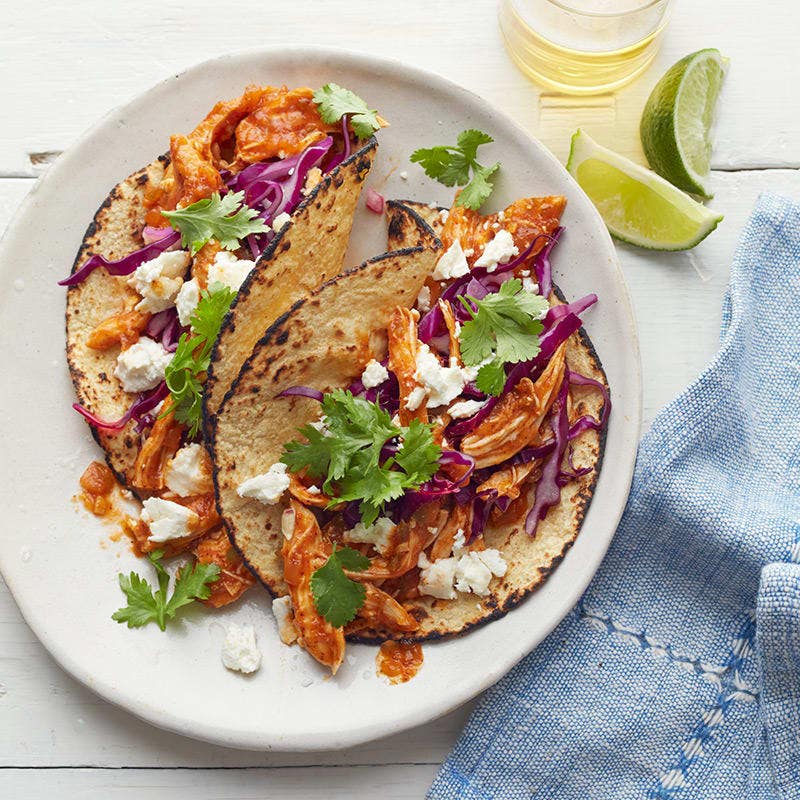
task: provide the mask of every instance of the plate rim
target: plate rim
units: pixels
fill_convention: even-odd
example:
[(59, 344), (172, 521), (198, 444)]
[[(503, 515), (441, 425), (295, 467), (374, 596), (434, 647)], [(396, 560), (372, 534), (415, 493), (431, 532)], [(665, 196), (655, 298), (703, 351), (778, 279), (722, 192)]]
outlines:
[[(615, 483), (626, 485), (613, 525), (602, 539), (595, 535), (596, 550), (591, 567), (561, 598), (563, 613), (557, 612), (542, 632), (532, 640), (526, 639), (523, 651), (514, 653), (513, 661), (504, 660), (501, 667), (489, 665), (482, 674), (482, 679), (432, 705), (418, 708), (399, 717), (352, 727), (332, 738), (327, 734), (302, 734), (279, 735), (220, 729), (219, 725), (207, 724), (187, 730), (185, 720), (164, 710), (148, 706), (109, 682), (99, 682), (62, 647), (49, 638), (47, 626), (38, 624), (33, 607), (15, 587), (13, 578), (0, 561), (0, 570), (11, 594), (26, 623), (53, 659), (73, 678), (101, 698), (155, 727), (190, 738), (237, 749), (283, 752), (315, 752), (339, 750), (389, 736), (436, 720), (472, 699), (506, 675), (556, 628), (582, 596), (603, 561), (625, 507), (633, 476), (642, 421), (642, 371), (637, 320), (617, 250), (599, 214), (587, 197), (587, 202), (599, 227), (604, 231), (610, 265), (629, 326), (633, 386), (626, 428), (632, 433), (636, 444), (625, 452), (627, 463), (623, 472), (615, 471)], [(263, 57), (275, 59), (305, 52), (318, 59), (326, 57), (355, 65), (400, 70), (412, 78), (432, 80), (446, 91), (481, 103), (497, 117), (501, 125), (524, 137), (561, 173), (574, 192), (587, 196), (552, 152), (518, 122), (473, 91), (438, 73), (394, 58), (345, 48), (309, 44), (300, 46), (282, 45), (240, 49), (200, 61), (155, 83), (126, 102), (112, 108), (84, 131), (37, 181), (17, 208), (0, 240), (0, 281), (8, 277), (5, 252), (14, 231), (23, 223), (36, 199), (63, 173), (68, 174), (72, 160), (90, 138), (122, 115), (133, 112), (154, 94), (181, 80), (220, 62), (246, 62)]]

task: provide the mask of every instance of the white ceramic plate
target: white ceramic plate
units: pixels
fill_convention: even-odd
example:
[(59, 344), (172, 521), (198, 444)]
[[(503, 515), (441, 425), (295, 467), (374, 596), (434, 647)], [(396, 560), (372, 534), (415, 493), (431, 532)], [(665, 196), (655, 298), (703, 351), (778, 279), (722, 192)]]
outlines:
[[(636, 327), (612, 242), (595, 209), (555, 158), (523, 130), (473, 94), (433, 74), (392, 61), (323, 49), (294, 47), (239, 54), (207, 62), (167, 80), (104, 119), (56, 162), (31, 192), (5, 236), (0, 251), (0, 350), (5, 356), (0, 437), (3, 447), (0, 483), (4, 523), (0, 544), (0, 568), (27, 622), (63, 668), (101, 696), (156, 725), (186, 735), (234, 747), (299, 751), (346, 747), (430, 721), (458, 706), (498, 680), (555, 627), (584, 591), (606, 551), (628, 495), (640, 425), (640, 371)], [(330, 80), (352, 88), (393, 123), (380, 133), (379, 154), (368, 183), (387, 196), (450, 203), (452, 191), (430, 180), (406, 159), (415, 148), (450, 142), (466, 127), (479, 127), (495, 136), (484, 157), (503, 161), (498, 187), (486, 208), (490, 211), (526, 194), (566, 194), (565, 233), (555, 255), (556, 280), (571, 299), (594, 290), (601, 301), (587, 316), (587, 327), (607, 372), (614, 401), (601, 476), (580, 536), (560, 566), (539, 591), (506, 616), (459, 639), (424, 646), (425, 665), (410, 683), (392, 687), (375, 675), (375, 648), (352, 645), (336, 679), (331, 679), (301, 650), (280, 645), (265, 593), (256, 587), (236, 606), (220, 613), (193, 610), (164, 634), (153, 625), (135, 631), (111, 621), (110, 614), (124, 603), (116, 578), (118, 571), (148, 571), (123, 542), (110, 542), (108, 529), (73, 501), (84, 466), (100, 454), (81, 418), (70, 410), (73, 394), (64, 359), (64, 291), (55, 281), (68, 273), (86, 226), (112, 186), (166, 148), (170, 133), (190, 130), (217, 100), (237, 95), (248, 82), (318, 86)], [(255, 623), (265, 661), (253, 678), (226, 671), (219, 660), (225, 624), (234, 621)], [(348, 259), (351, 265), (385, 248), (385, 221), (364, 210), (362, 200)]]

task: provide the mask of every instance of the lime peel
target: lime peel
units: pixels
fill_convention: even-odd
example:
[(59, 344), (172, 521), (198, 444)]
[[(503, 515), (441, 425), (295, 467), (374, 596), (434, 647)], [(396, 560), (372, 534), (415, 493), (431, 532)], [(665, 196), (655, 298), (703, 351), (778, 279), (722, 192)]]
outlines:
[(707, 199), (713, 196), (708, 186), (712, 145), (711, 132), (715, 109), (727, 63), (718, 50), (709, 48), (688, 55), (672, 66), (658, 82), (651, 93), (643, 111), (640, 124), (640, 135), (643, 148), (649, 164), (655, 171), (680, 189)]

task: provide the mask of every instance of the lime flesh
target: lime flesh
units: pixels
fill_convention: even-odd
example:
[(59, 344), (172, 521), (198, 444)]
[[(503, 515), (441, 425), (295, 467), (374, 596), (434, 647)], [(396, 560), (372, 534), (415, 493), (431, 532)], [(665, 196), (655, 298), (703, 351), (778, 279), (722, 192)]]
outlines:
[(712, 147), (711, 132), (716, 104), (723, 80), (725, 63), (717, 49), (705, 49), (685, 57), (672, 66), (656, 85), (646, 103), (640, 123), (640, 135), (643, 148), (649, 164), (655, 171), (680, 189), (705, 198), (711, 198), (708, 182)]
[(567, 168), (598, 209), (611, 234), (619, 239), (644, 248), (662, 250), (682, 250), (691, 248), (707, 236), (723, 217), (706, 208), (651, 171), (601, 146), (580, 130), (574, 134)]

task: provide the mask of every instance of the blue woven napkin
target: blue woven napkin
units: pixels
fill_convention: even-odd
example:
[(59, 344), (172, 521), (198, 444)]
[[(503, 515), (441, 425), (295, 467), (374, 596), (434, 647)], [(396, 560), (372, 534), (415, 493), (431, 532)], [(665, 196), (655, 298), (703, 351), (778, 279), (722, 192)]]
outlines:
[[(635, 798), (694, 798), (705, 800), (800, 798), (800, 206), (774, 196), (762, 196), (741, 239), (724, 303), (721, 350), (698, 380), (661, 412), (641, 444), (630, 498), (610, 551), (580, 603), (546, 641), (483, 698), (430, 790), (429, 798), (526, 798), (568, 800)], [(670, 332), (675, 336), (692, 336), (689, 328)]]

